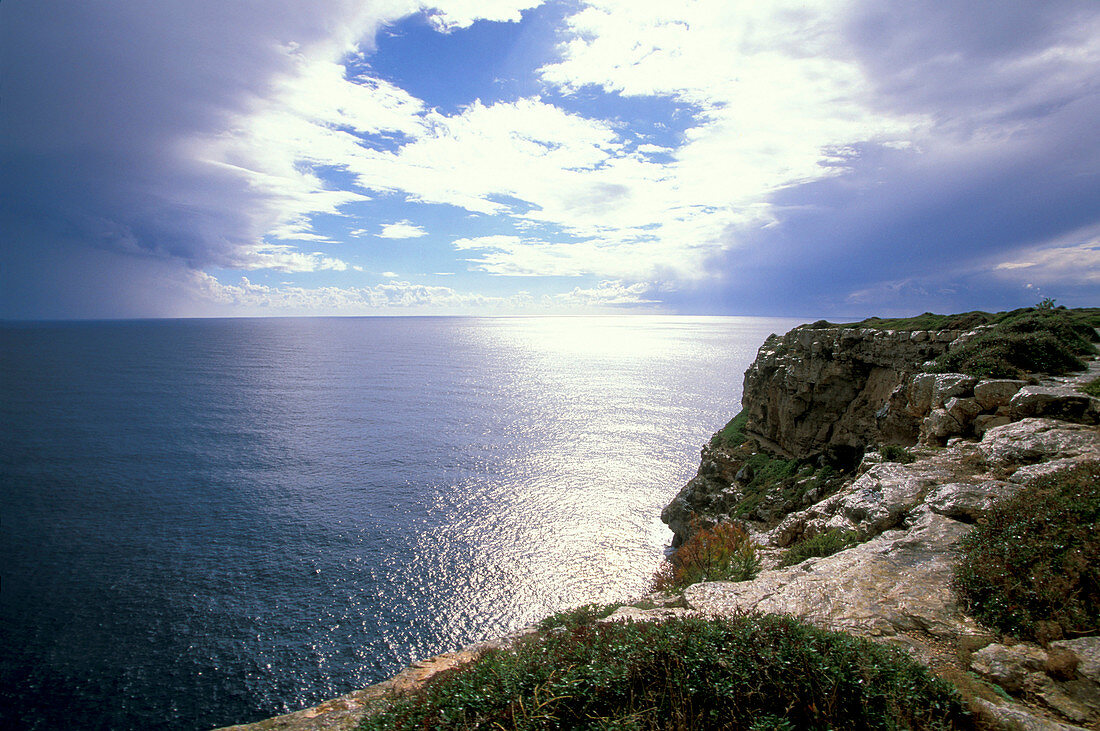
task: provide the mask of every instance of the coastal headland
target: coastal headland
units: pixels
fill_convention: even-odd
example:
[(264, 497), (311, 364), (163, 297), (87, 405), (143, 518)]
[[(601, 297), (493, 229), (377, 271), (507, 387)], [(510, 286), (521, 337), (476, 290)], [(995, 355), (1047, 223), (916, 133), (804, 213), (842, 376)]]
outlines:
[[(680, 555), (732, 525), (745, 540), (752, 570), (733, 576), (727, 563), (694, 581), (665, 580), (665, 591), (592, 612), (591, 622), (657, 622), (688, 617), (739, 617), (749, 613), (789, 615), (820, 629), (852, 635), (897, 648), (952, 686), (966, 706), (974, 728), (1027, 729), (1100, 729), (1100, 575), (1097, 567), (1100, 515), (1088, 505), (1100, 481), (1100, 360), (1096, 348), (1100, 310), (1064, 310), (1049, 302), (1025, 310), (836, 324), (820, 321), (766, 339), (745, 376), (741, 411), (702, 448), (699, 471), (662, 512)], [(422, 661), (382, 683), (301, 711), (229, 729), (351, 729), (394, 700), (415, 692), (440, 672), (465, 667), (489, 651), (550, 630), (531, 627), (513, 635)], [(996, 569), (1003, 575), (1029, 550), (1028, 591), (1068, 592), (1055, 609), (986, 588), (989, 559), (980, 552), (997, 542), (996, 529), (1041, 515), (1044, 522), (1005, 543), (1010, 560)], [(1042, 548), (1043, 527), (1054, 523), (1074, 510), (1054, 548)], [(685, 576), (684, 561), (674, 555), (668, 576)]]

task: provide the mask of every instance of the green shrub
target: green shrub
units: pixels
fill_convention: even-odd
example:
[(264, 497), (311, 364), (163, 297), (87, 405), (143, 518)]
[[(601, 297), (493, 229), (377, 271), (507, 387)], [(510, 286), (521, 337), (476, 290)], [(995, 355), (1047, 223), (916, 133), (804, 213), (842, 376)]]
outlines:
[(909, 450), (904, 447), (896, 445), (887, 445), (882, 447), (878, 450), (880, 455), (884, 461), (891, 462), (895, 462), (905, 464), (909, 464), (915, 461), (915, 457)]
[(1100, 377), (1097, 378), (1080, 387), (1078, 390), (1094, 397), (1100, 398)]
[(620, 604), (587, 604), (582, 606), (562, 611), (549, 616), (539, 622), (538, 628), (545, 631), (559, 627), (571, 628), (582, 625), (589, 624), (597, 620), (605, 618), (623, 605)]
[(748, 411), (742, 410), (735, 416), (718, 432), (713, 435), (711, 439), (711, 446), (718, 447), (735, 447), (741, 445), (746, 439), (743, 429), (748, 420)]
[(736, 517), (751, 517), (758, 520), (768, 520), (766, 514), (771, 508), (783, 513), (800, 508), (809, 502), (807, 497), (812, 493), (818, 499), (840, 487), (845, 478), (844, 474), (827, 465), (819, 467), (806, 461), (777, 458), (763, 452), (752, 455), (744, 464), (752, 477), (743, 485), (741, 498), (729, 513)]
[(1046, 634), (1056, 625), (1064, 635), (1095, 633), (1100, 629), (1100, 462), (1092, 462), (1040, 480), (991, 508), (986, 523), (978, 526), (961, 541), (962, 558), (957, 566), (953, 584), (963, 607), (984, 625), (1021, 638), (1036, 639), (1042, 622)]
[(707, 528), (696, 528), (688, 540), (675, 551), (669, 560), (664, 563), (655, 576), (653, 586), (654, 591), (674, 591), (702, 581), (740, 581), (751, 580), (759, 571), (760, 565), (755, 546), (744, 529), (733, 523), (726, 522)]
[(793, 618), (774, 615), (745, 615), (726, 619), (680, 618), (657, 622), (621, 622), (577, 627), (567, 632), (544, 633), (522, 640), (510, 649), (489, 650), (465, 666), (443, 673), (363, 720), (363, 731), (394, 731), (402, 729), (745, 729), (941, 729), (974, 728), (955, 691), (901, 652), (844, 634), (820, 630)]
[(857, 544), (859, 536), (853, 531), (831, 529), (814, 536), (797, 542), (787, 549), (780, 558), (780, 567), (792, 566), (808, 558), (829, 556)]
[(980, 377), (1007, 378), (1019, 378), (1031, 372), (1058, 374), (1084, 369), (1085, 365), (1080, 357), (1093, 354), (1096, 350), (1092, 344), (1097, 338), (1088, 318), (1064, 309), (1043, 310), (1031, 309), (1010, 314), (990, 329), (961, 346), (937, 358), (933, 370), (940, 372), (961, 372)]

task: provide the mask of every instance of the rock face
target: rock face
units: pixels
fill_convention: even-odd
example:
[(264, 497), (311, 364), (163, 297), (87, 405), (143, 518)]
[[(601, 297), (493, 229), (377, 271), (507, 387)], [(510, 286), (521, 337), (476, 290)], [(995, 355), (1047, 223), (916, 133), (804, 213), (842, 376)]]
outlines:
[(943, 450), (927, 450), (911, 465), (883, 463), (871, 467), (836, 494), (788, 516), (769, 531), (756, 535), (765, 548), (789, 546), (794, 540), (834, 528), (858, 531), (864, 542), (828, 557), (808, 559), (794, 566), (764, 571), (753, 581), (700, 583), (686, 588), (685, 597), (691, 608), (709, 615), (756, 611), (792, 614), (829, 629), (845, 631), (900, 645), (927, 663), (935, 665), (941, 643), (967, 644), (976, 649), (969, 669), (1046, 711), (1048, 715), (1016, 705), (993, 704), (985, 715), (1004, 728), (1079, 728), (1054, 719), (1096, 727), (1100, 720), (1100, 636), (1054, 642), (1048, 650), (1023, 642), (1010, 647), (993, 644), (991, 635), (960, 610), (951, 587), (956, 545), (998, 498), (1009, 495), (1043, 476), (1071, 468), (1082, 462), (1100, 462), (1100, 428), (1054, 420), (1031, 418), (989, 430), (980, 443), (960, 440)]
[(742, 404), (750, 416), (745, 431), (770, 451), (788, 457), (805, 457), (836, 447), (858, 448), (881, 441), (899, 444), (915, 444), (919, 430), (919, 419), (898, 408), (883, 410), (896, 388), (906, 383), (909, 377), (920, 370), (921, 364), (942, 354), (967, 333), (956, 331), (896, 331), (861, 328), (812, 329), (804, 325), (781, 336), (768, 337), (745, 375)]
[[(957, 542), (982, 520), (993, 503), (1044, 477), (1100, 458), (1100, 402), (1075, 388), (1100, 375), (1100, 359), (1092, 359), (1085, 374), (1046, 380), (979, 379), (965, 374), (921, 372), (922, 363), (973, 337), (974, 332), (919, 333), (803, 327), (767, 340), (745, 376), (742, 406), (748, 417), (745, 444), (736, 447), (708, 446), (699, 471), (661, 515), (683, 541), (696, 525), (730, 519), (748, 520), (765, 555), (830, 530), (854, 531), (861, 543), (826, 558), (810, 558), (792, 567), (767, 570), (750, 582), (705, 582), (688, 587), (684, 595), (692, 610), (712, 614), (758, 611), (793, 614), (827, 628), (863, 635), (900, 645), (931, 665), (943, 664), (942, 646), (968, 647), (965, 669), (1026, 702), (1027, 706), (997, 697), (977, 698), (974, 704), (991, 727), (1009, 729), (1100, 729), (1100, 637), (1073, 638), (1042, 647), (1024, 643), (996, 644), (993, 637), (960, 610), (951, 587)], [(743, 464), (754, 451), (810, 461), (847, 449), (856, 454), (884, 444), (912, 446), (912, 464), (892, 463), (871, 451), (841, 488), (825, 495), (806, 495), (803, 504), (784, 504), (778, 515), (729, 514), (741, 496)]]

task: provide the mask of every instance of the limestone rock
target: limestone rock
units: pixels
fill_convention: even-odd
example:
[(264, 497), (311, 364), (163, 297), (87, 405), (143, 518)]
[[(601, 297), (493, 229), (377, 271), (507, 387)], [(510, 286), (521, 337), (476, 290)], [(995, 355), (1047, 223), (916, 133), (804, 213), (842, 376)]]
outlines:
[(981, 413), (982, 409), (975, 398), (951, 397), (944, 405), (945, 411), (968, 430), (972, 422)]
[(1025, 685), (1028, 695), (1039, 699), (1044, 704), (1075, 723), (1088, 723), (1100, 717), (1100, 692), (1095, 683), (1074, 681), (1059, 682), (1042, 672), (1034, 672), (1027, 675)]
[(981, 414), (974, 418), (973, 429), (976, 436), (980, 439), (990, 429), (1011, 423), (1011, 419), (1006, 416), (991, 414)]
[(921, 444), (935, 445), (943, 443), (946, 438), (962, 434), (966, 428), (944, 408), (935, 408), (921, 421), (919, 440)]
[(908, 410), (914, 416), (925, 416), (932, 408), (932, 393), (936, 379), (936, 374), (928, 373), (918, 373), (910, 379), (908, 387)]
[(973, 390), (975, 399), (984, 411), (991, 411), (1008, 404), (1013, 396), (1026, 385), (1026, 381), (1009, 379), (994, 379), (990, 380), (984, 380), (975, 385)]
[(970, 667), (976, 672), (990, 679), (1010, 693), (1017, 694), (1023, 691), (1026, 679), (1029, 674), (1043, 669), (1047, 659), (1047, 653), (1037, 646), (1025, 644), (1009, 647), (999, 644), (991, 644), (973, 654)]
[(929, 333), (924, 337), (915, 337), (913, 333), (863, 328), (812, 329), (803, 327), (767, 339), (745, 375), (742, 404), (749, 416), (745, 431), (768, 450), (789, 457), (808, 457), (822, 452), (830, 446), (857, 448), (873, 443), (915, 444), (920, 421), (905, 407), (907, 378), (918, 371), (921, 364), (945, 352), (958, 333), (951, 331)]
[(1082, 727), (1062, 723), (1037, 716), (1034, 712), (1027, 708), (1019, 705), (1010, 703), (996, 704), (981, 698), (975, 698), (973, 702), (978, 706), (983, 715), (1004, 731), (1088, 731)]
[(699, 613), (689, 609), (678, 607), (660, 607), (648, 610), (624, 605), (597, 623), (606, 623), (620, 621), (660, 621), (668, 618), (691, 616)]
[(930, 407), (934, 409), (942, 407), (952, 398), (971, 394), (978, 379), (970, 375), (955, 373), (936, 374), (933, 384)]
[(1025, 386), (1013, 396), (1009, 404), (1014, 418), (1019, 419), (1031, 417), (1047, 417), (1088, 424), (1100, 424), (1100, 400), (1069, 387), (1047, 386)]
[[(1022, 466), (1014, 471), (1008, 478), (1009, 482), (1022, 485), (1028, 485), (1040, 478), (1056, 474), (1073, 468), (1082, 463), (1082, 458), (1063, 458), (1040, 463)], [(1096, 454), (1097, 458), (1100, 458), (1100, 454)]]
[(986, 433), (978, 447), (987, 463), (996, 466), (1031, 464), (1057, 458), (1075, 457), (1100, 451), (1100, 433), (1097, 429), (1082, 425), (1068, 423), (1051, 419), (1029, 418), (991, 429)]
[(689, 586), (684, 594), (692, 609), (719, 614), (753, 610), (792, 614), (829, 629), (843, 630), (862, 635), (892, 637), (903, 631), (921, 631), (940, 637), (983, 634), (982, 630), (959, 610), (950, 587), (952, 565), (950, 547), (970, 529), (965, 524), (925, 511), (915, 525), (907, 530), (889, 530), (870, 541), (825, 558), (810, 559), (793, 567), (762, 572), (755, 580), (747, 582), (709, 582)]
[(986, 480), (978, 483), (955, 482), (937, 486), (926, 498), (926, 503), (932, 511), (950, 518), (967, 522), (975, 522), (987, 512), (995, 501), (1012, 495), (1019, 489), (1019, 485), (993, 480)]
[(1051, 643), (1051, 647), (1072, 653), (1077, 659), (1078, 664), (1076, 670), (1077, 674), (1096, 683), (1100, 683), (1100, 636), (1091, 636), (1068, 640), (1062, 640)]

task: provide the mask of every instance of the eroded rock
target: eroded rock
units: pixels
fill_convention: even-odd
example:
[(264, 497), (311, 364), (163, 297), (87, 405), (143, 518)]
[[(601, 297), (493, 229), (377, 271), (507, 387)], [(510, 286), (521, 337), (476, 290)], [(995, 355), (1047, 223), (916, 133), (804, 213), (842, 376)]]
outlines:
[(1009, 647), (999, 644), (991, 644), (974, 653), (971, 660), (971, 669), (996, 683), (1010, 693), (1017, 694), (1023, 691), (1026, 679), (1029, 674), (1043, 669), (1047, 659), (1047, 653), (1037, 646), (1024, 644)]

